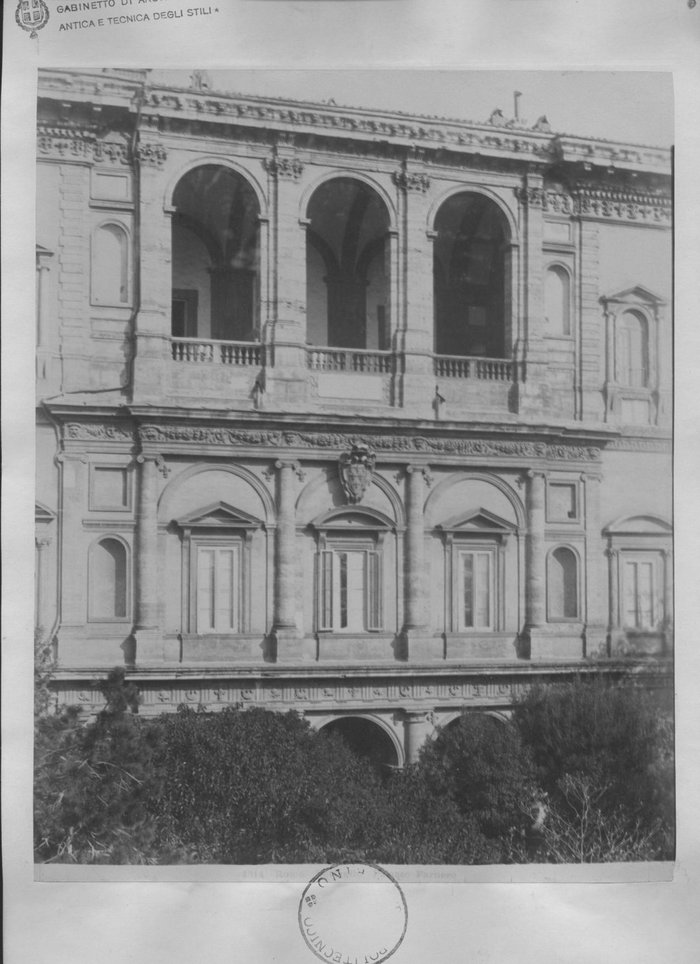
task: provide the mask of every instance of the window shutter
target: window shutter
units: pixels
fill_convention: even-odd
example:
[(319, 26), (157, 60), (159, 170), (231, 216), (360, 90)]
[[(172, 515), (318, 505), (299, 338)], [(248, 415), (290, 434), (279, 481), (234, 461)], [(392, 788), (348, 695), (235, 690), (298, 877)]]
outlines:
[(382, 595), (381, 572), (381, 558), (380, 553), (373, 551), (368, 553), (367, 584), (367, 630), (380, 630), (382, 626)]
[(327, 630), (332, 629), (333, 615), (333, 555), (331, 551), (324, 550), (319, 553), (318, 560), (319, 569), (318, 590), (318, 630)]

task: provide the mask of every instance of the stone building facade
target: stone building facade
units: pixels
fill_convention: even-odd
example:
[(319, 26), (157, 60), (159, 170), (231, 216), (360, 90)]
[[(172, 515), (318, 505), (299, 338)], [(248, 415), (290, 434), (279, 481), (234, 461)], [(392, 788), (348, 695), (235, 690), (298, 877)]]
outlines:
[(466, 707), (504, 717), (525, 686), (578, 673), (635, 673), (653, 686), (668, 687), (671, 673), (671, 199), (669, 151), (552, 133), (544, 117), (532, 126), (494, 116), (485, 124), (218, 93), (205, 73), (183, 74), (182, 88), (159, 86), (145, 70), (39, 72), (37, 211), (37, 627), (56, 644), (56, 699), (96, 709), (95, 678), (121, 663), (141, 688), (144, 714), (186, 705), (216, 709), (232, 703), (302, 711), (316, 727), (331, 724), (374, 746), (375, 756), (394, 766), (413, 759), (422, 741)]

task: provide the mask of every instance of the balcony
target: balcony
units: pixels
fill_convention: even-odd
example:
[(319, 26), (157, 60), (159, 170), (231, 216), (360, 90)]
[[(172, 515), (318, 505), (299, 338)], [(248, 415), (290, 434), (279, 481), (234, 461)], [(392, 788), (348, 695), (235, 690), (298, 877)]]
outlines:
[(517, 371), (517, 363), (510, 360), (479, 357), (469, 357), (442, 355), (436, 355), (434, 359), (435, 375), (442, 378), (475, 379), (485, 381), (513, 382)]
[(259, 343), (196, 339), (196, 338), (171, 338), (171, 349), (173, 361), (180, 362), (232, 365), (237, 366), (262, 366), (264, 355), (263, 346)]
[(318, 348), (307, 348), (308, 365), (311, 370), (325, 372), (339, 372), (373, 374), (392, 374), (394, 353), (385, 351), (357, 350)]

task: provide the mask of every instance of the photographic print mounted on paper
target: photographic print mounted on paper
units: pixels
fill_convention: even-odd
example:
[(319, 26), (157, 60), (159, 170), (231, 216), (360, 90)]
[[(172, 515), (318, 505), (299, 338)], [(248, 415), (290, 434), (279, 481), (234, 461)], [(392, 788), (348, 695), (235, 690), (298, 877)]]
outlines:
[(673, 858), (671, 406), (671, 182), (670, 81), (664, 74), (178, 71), (122, 69), (40, 70), (38, 91), (36, 624), (37, 698), (36, 860), (41, 863), (258, 864), (360, 863), (464, 865), (668, 860)]

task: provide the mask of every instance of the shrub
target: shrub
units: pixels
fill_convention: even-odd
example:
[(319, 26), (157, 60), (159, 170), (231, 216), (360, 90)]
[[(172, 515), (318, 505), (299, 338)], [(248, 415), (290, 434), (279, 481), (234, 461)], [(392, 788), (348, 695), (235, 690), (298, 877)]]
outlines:
[(123, 670), (114, 670), (103, 687), (107, 700), (106, 707), (93, 722), (83, 723), (78, 708), (70, 708), (58, 715), (41, 717), (37, 722), (35, 745), (35, 855), (41, 861), (85, 863), (134, 863), (155, 862), (158, 856), (153, 846), (155, 820), (145, 801), (157, 795), (159, 783), (153, 767), (153, 741), (151, 731), (133, 716), (135, 690), (125, 682)]
[(472, 819), (486, 838), (506, 837), (511, 828), (522, 825), (526, 819), (524, 813), (531, 806), (536, 787), (533, 764), (529, 751), (523, 746), (518, 732), (514, 727), (497, 722), (487, 715), (465, 711), (458, 722), (440, 731), (436, 739), (422, 747), (418, 765), (421, 777), (436, 796), (449, 798), (464, 816)]
[(596, 863), (626, 861), (646, 861), (662, 859), (668, 847), (667, 835), (660, 820), (650, 824), (637, 817), (633, 819), (623, 807), (602, 809), (601, 804), (609, 789), (606, 785), (595, 787), (589, 777), (568, 774), (560, 781), (554, 801), (546, 807), (544, 820), (537, 836), (520, 831), (512, 834), (508, 857), (515, 862)]
[(538, 774), (544, 790), (556, 797), (566, 776), (581, 777), (595, 790), (597, 805), (602, 812), (611, 813), (621, 808), (633, 819), (651, 827), (659, 819), (672, 824), (672, 739), (666, 722), (652, 694), (631, 683), (612, 684), (598, 677), (589, 681), (578, 681), (562, 686), (535, 686), (515, 708), (514, 719), (524, 742), (531, 750), (538, 768)]

